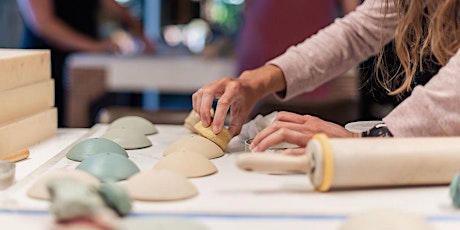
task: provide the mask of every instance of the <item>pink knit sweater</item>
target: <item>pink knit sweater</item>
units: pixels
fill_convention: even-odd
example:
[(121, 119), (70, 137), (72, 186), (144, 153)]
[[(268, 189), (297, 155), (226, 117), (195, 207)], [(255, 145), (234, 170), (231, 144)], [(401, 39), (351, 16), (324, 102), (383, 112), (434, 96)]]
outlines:
[[(394, 37), (397, 20), (396, 8), (391, 5), (385, 17), (384, 0), (367, 0), (353, 12), (342, 19), (338, 19), (332, 24), (298, 45), (291, 47), (282, 55), (270, 61), (269, 63), (279, 66), (283, 71), (287, 85), (286, 95), (279, 99), (286, 100), (300, 93), (312, 90), (327, 81), (340, 75), (378, 52), (382, 46)], [(424, 86), (418, 86), (414, 88), (412, 95), (405, 100), (386, 116), (383, 120), (395, 137), (422, 136), (460, 136), (460, 51), (458, 51), (441, 70)]]

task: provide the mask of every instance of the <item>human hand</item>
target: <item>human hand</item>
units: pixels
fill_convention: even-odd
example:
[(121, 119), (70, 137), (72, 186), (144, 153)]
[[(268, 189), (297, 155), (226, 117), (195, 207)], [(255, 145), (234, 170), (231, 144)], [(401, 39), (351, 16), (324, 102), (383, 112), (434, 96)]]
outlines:
[(283, 153), (296, 155), (300, 154), (304, 154), (307, 143), (316, 133), (323, 133), (330, 137), (343, 138), (359, 137), (359, 135), (351, 132), (339, 125), (331, 122), (325, 121), (317, 117), (308, 115), (303, 115), (282, 111), (284, 112), (279, 112), (272, 124), (260, 132), (254, 139), (250, 147), (253, 152), (262, 152), (272, 146), (282, 142), (286, 142), (298, 145), (299, 148), (283, 150)]
[[(231, 122), (228, 128), (229, 132), (234, 136), (240, 132), (243, 124), (257, 100), (250, 87), (247, 86), (244, 79), (224, 78), (206, 85), (193, 94), (193, 108), (200, 116), (203, 126), (208, 127), (213, 122), (213, 133), (219, 133), (223, 127), (225, 118), (229, 109), (230, 109)], [(217, 105), (212, 119), (211, 117), (211, 107), (215, 98), (218, 98)]]
[(112, 40), (108, 39), (109, 40), (103, 40), (99, 42), (97, 48), (96, 47), (96, 52), (100, 52), (115, 53), (121, 53), (121, 49), (119, 45), (118, 45), (114, 42)]
[(193, 108), (200, 116), (203, 126), (208, 127), (211, 123), (211, 107), (214, 99), (218, 98), (217, 106), (215, 110), (215, 114), (213, 118), (213, 133), (219, 133), (222, 129), (227, 112), (230, 110), (230, 124), (228, 129), (233, 136), (238, 135), (243, 124), (257, 101), (261, 98), (271, 93), (285, 89), (286, 85), (283, 73), (279, 67), (272, 65), (266, 65), (257, 69), (243, 72), (240, 77), (236, 79), (232, 78), (224, 78), (213, 82), (206, 85), (193, 94)]

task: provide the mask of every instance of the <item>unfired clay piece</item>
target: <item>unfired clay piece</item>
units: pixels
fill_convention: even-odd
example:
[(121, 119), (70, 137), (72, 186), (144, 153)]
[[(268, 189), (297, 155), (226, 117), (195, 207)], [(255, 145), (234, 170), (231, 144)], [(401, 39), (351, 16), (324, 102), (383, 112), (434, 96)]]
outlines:
[(101, 137), (106, 138), (115, 142), (121, 146), (125, 149), (136, 149), (148, 147), (152, 145), (151, 141), (140, 131), (132, 129), (133, 128), (127, 128), (122, 126), (119, 126), (108, 129)]
[(89, 138), (78, 143), (72, 147), (66, 155), (68, 159), (81, 162), (83, 160), (88, 156), (93, 154), (102, 153), (112, 153), (119, 154), (123, 156), (128, 157), (128, 155), (125, 149), (113, 141), (105, 138)]
[(145, 135), (150, 135), (158, 133), (158, 131), (154, 124), (148, 120), (142, 117), (136, 116), (125, 116), (115, 120), (111, 123), (109, 127), (111, 128), (120, 126), (134, 129), (139, 131)]
[(212, 129), (213, 125), (207, 126), (209, 127), (204, 127), (200, 120), (194, 127), (200, 135), (201, 135), (217, 144), (222, 150), (225, 150), (228, 144), (231, 140), (232, 139), (232, 135), (224, 126), (219, 134), (215, 134)]
[(197, 191), (194, 185), (188, 181), (186, 177), (177, 173), (168, 170), (152, 169), (154, 170), (144, 171), (133, 176), (126, 181), (125, 186), (132, 199), (144, 201), (166, 201), (186, 199), (197, 195)]
[(182, 137), (173, 143), (164, 151), (163, 155), (165, 156), (170, 154), (174, 152), (188, 152), (192, 151), (193, 152), (198, 153), (210, 159), (216, 158), (224, 155), (223, 150), (216, 144), (208, 139), (203, 137), (199, 135), (190, 135)]
[(384, 209), (380, 210), (372, 210), (365, 212), (356, 214), (347, 219), (340, 228), (340, 230), (366, 230), (370, 229), (377, 230), (405, 230), (409, 229), (426, 230), (434, 230), (434, 228), (422, 217), (415, 214), (396, 210)]
[(121, 222), (121, 230), (129, 230), (133, 229), (138, 230), (153, 230), (151, 229), (160, 230), (208, 230), (208, 227), (202, 223), (196, 220), (192, 220), (188, 218), (173, 218), (157, 217), (152, 218), (124, 218)]
[(47, 182), (59, 178), (69, 178), (76, 179), (88, 185), (95, 186), (99, 185), (99, 180), (95, 177), (85, 172), (80, 170), (63, 169), (59, 169), (44, 175), (38, 180), (28, 189), (27, 194), (29, 197), (37, 199), (48, 200), (50, 197), (46, 187)]
[(159, 161), (157, 163), (154, 167), (156, 169), (167, 169), (176, 172), (189, 178), (200, 177), (209, 175), (217, 172), (217, 169), (213, 163), (207, 158), (197, 153), (193, 152), (176, 152), (168, 155)]
[(126, 189), (122, 186), (116, 183), (108, 182), (110, 183), (104, 183), (99, 186), (98, 190), (100, 195), (103, 199), (107, 206), (113, 210), (120, 216), (126, 216), (130, 212), (132, 208), (131, 199)]
[(84, 171), (98, 178), (102, 182), (110, 182), (124, 180), (137, 173), (140, 171), (136, 164), (127, 158), (119, 155), (120, 154), (106, 153), (100, 153), (89, 156), (79, 164), (76, 168)]
[(106, 206), (103, 200), (99, 194), (96, 187), (88, 185), (74, 178), (55, 178), (47, 182), (47, 188), (50, 194), (51, 201), (50, 212), (53, 213), (57, 221), (67, 221), (69, 220), (90, 217), (99, 213), (109, 211)]
[(14, 163), (6, 161), (0, 160), (0, 190), (6, 189), (7, 188), (13, 184), (15, 177), (16, 166)]
[(185, 127), (191, 131), (191, 132), (196, 133), (198, 133), (197, 132), (194, 127), (200, 120), (200, 118), (199, 114), (192, 110), (186, 118), (185, 117), (184, 123), (184, 127)]

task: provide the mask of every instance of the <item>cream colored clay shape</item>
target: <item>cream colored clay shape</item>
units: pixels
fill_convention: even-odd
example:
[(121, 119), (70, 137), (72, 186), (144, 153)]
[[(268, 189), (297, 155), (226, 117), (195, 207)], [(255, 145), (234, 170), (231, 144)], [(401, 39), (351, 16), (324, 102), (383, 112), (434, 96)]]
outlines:
[(194, 185), (184, 176), (172, 171), (161, 169), (152, 169), (154, 170), (143, 171), (133, 176), (126, 181), (125, 186), (130, 196), (133, 200), (148, 201), (165, 201), (180, 200), (190, 198), (196, 196), (198, 192)]
[(410, 229), (425, 230), (434, 230), (434, 227), (429, 224), (425, 218), (416, 214), (397, 210), (393, 209), (377, 209), (375, 210), (370, 210), (352, 215), (343, 223), (339, 230), (366, 230), (370, 229), (377, 230), (385, 230), (389, 229), (394, 230), (406, 230)]
[(111, 140), (118, 144), (127, 150), (132, 149), (137, 149), (144, 148), (148, 147), (152, 145), (151, 141), (140, 131), (122, 126), (117, 126), (108, 129), (101, 137)]
[[(200, 122), (200, 117), (198, 113), (193, 110), (191, 110), (188, 116), (185, 118), (184, 123), (184, 127), (185, 127), (190, 130), (190, 131), (194, 133), (198, 133), (194, 126), (199, 122)], [(211, 116), (214, 116), (214, 110), (212, 109), (210, 110)]]
[(85, 172), (80, 170), (66, 169), (58, 169), (45, 175), (37, 180), (27, 191), (27, 195), (32, 198), (44, 200), (49, 200), (50, 196), (46, 187), (47, 182), (57, 178), (69, 178), (76, 179), (88, 185), (95, 186), (99, 185), (99, 180), (95, 177)]
[(218, 145), (206, 138), (202, 136), (198, 135), (187, 135), (189, 136), (184, 136), (179, 139), (171, 144), (163, 153), (164, 157), (168, 155), (175, 152), (188, 152), (192, 151), (200, 154), (208, 158), (208, 159), (212, 159), (223, 156), (224, 152)]
[(213, 163), (207, 158), (197, 153), (193, 152), (177, 152), (169, 154), (155, 164), (154, 169), (165, 169), (173, 171), (185, 176), (189, 178), (200, 177), (210, 175), (216, 173), (217, 169)]
[(142, 117), (136, 116), (124, 116), (113, 121), (109, 126), (109, 128), (118, 127), (120, 126), (123, 127), (131, 128), (140, 132), (144, 134), (145, 135), (150, 135), (158, 133), (158, 131), (154, 124), (148, 120)]

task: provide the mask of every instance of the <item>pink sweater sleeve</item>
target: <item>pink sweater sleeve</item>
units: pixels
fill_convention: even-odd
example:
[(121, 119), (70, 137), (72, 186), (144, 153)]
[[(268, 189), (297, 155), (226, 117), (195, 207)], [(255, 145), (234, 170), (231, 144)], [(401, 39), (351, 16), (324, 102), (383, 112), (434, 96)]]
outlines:
[(410, 97), (407, 98), (383, 119), (394, 136), (404, 137), (415, 136), (460, 136), (460, 49), (439, 72), (424, 86), (416, 86)]
[(344, 18), (335, 20), (335, 22), (298, 45), (291, 47), (282, 55), (268, 62), (270, 64), (278, 65), (283, 71), (287, 85), (285, 95), (278, 95), (280, 100), (287, 100), (301, 93), (314, 90), (315, 88), (347, 71), (372, 55), (376, 54), (382, 46), (393, 38), (396, 25), (397, 14), (393, 6), (389, 6), (387, 14), (385, 12), (384, 0), (367, 0), (354, 11), (350, 13)]

